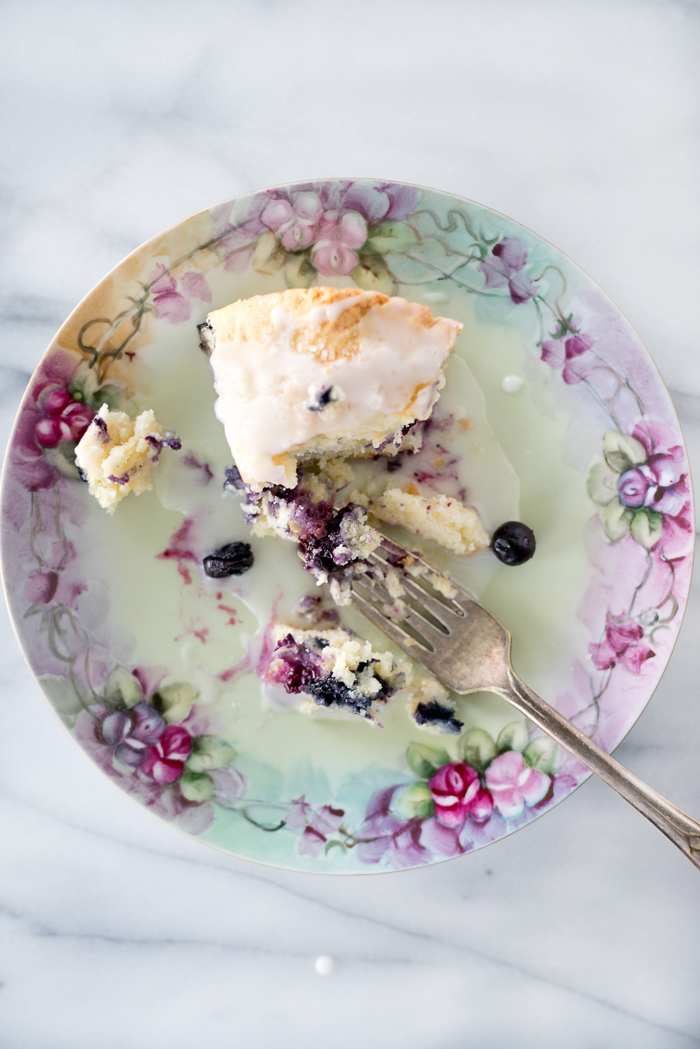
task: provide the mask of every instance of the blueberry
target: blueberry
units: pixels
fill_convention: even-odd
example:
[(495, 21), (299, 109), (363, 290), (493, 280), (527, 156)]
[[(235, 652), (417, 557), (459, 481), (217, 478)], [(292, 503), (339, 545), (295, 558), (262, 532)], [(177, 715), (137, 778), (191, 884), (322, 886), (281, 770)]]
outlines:
[(505, 564), (513, 566), (523, 564), (534, 556), (536, 545), (535, 535), (531, 529), (523, 523), (515, 521), (503, 523), (493, 534), (491, 544), (493, 550), (498, 559)]
[(212, 578), (223, 578), (233, 575), (241, 575), (253, 566), (254, 558), (250, 545), (243, 542), (235, 541), (224, 546), (202, 560), (205, 573)]
[(455, 715), (454, 710), (444, 706), (434, 699), (430, 701), (418, 704), (414, 712), (414, 719), (418, 725), (439, 725), (444, 732), (452, 734), (460, 734), (464, 725)]

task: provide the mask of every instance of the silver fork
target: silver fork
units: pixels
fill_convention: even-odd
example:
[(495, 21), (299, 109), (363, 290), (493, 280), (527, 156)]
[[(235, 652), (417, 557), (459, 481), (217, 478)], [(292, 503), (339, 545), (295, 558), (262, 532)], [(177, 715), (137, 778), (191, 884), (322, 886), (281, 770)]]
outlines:
[[(700, 824), (641, 781), (523, 683), (513, 670), (510, 660), (511, 637), (506, 628), (462, 587), (450, 579), (451, 597), (444, 596), (430, 582), (446, 578), (419, 556), (408, 552), (384, 535), (381, 547), (367, 558), (369, 571), (354, 578), (352, 585), (352, 603), (411, 656), (449, 688), (461, 695), (488, 690), (500, 695), (617, 792), (668, 837), (696, 867), (700, 870)], [(400, 571), (400, 583), (405, 593), (397, 600), (386, 588), (387, 574), (392, 568)]]

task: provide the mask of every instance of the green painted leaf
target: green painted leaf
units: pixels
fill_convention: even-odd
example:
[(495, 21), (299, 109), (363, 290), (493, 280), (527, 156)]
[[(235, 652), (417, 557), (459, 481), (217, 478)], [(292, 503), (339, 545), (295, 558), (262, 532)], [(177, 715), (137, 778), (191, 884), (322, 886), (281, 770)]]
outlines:
[(406, 819), (421, 818), (426, 818), (432, 815), (434, 810), (434, 802), (427, 783), (420, 782), (407, 785), (395, 794), (392, 804), (392, 807), (398, 815)]
[(359, 264), (349, 274), (358, 286), (366, 290), (379, 292), (391, 296), (396, 294), (399, 287), (381, 255), (373, 252), (361, 252)]
[(406, 759), (409, 766), (420, 778), (429, 779), (442, 766), (450, 763), (450, 757), (444, 749), (422, 744), (410, 744), (406, 753)]
[(631, 509), (624, 507), (619, 498), (615, 498), (602, 510), (600, 515), (604, 530), (607, 536), (612, 542), (616, 542), (628, 535), (634, 513)]
[(370, 234), (367, 244), (371, 250), (381, 255), (402, 251), (410, 247), (417, 242), (418, 238), (414, 230), (404, 222), (384, 222), (375, 231)]
[(275, 275), (284, 264), (286, 260), (286, 253), (271, 230), (260, 236), (257, 242), (252, 262), (252, 266), (255, 271), (263, 275)]
[(496, 742), (497, 750), (501, 753), (511, 750), (522, 752), (528, 743), (529, 737), (529, 731), (526, 721), (515, 721), (505, 726), (500, 732)]
[(663, 518), (660, 513), (647, 507), (641, 507), (635, 511), (631, 521), (631, 531), (633, 538), (648, 551), (658, 542), (661, 537), (663, 529)]
[(207, 775), (186, 770), (183, 773), (178, 783), (181, 792), (184, 798), (189, 801), (198, 802), (209, 800), (213, 795), (215, 787), (213, 780)]
[(478, 771), (483, 771), (497, 755), (498, 751), (494, 740), (488, 732), (480, 728), (472, 728), (465, 732), (460, 742), (460, 752), (463, 759), (466, 764)]
[(539, 736), (529, 742), (523, 751), (523, 757), (528, 764), (532, 767), (548, 773), (552, 771), (557, 752), (557, 746), (555, 742), (547, 736)]
[(163, 717), (168, 724), (174, 724), (183, 721), (189, 714), (193, 704), (200, 693), (187, 682), (177, 682), (160, 688), (153, 696), (152, 701), (153, 705)]
[(71, 442), (61, 442), (56, 448), (48, 448), (44, 450), (45, 457), (50, 464), (58, 473), (67, 478), (73, 480), (82, 480), (75, 459), (75, 445)]
[(206, 735), (193, 738), (191, 753), (186, 762), (186, 767), (194, 772), (206, 772), (225, 767), (231, 764), (235, 756), (235, 751), (226, 741), (215, 736)]
[(298, 254), (288, 254), (285, 262), (284, 269), (285, 279), (289, 288), (308, 288), (318, 274), (310, 259), (310, 252), (306, 251)]
[(70, 727), (74, 725), (76, 717), (85, 707), (81, 700), (77, 684), (70, 678), (63, 678), (56, 675), (42, 675), (38, 679), (40, 685), (50, 699), (51, 703), (59, 717)]
[(598, 505), (606, 506), (617, 496), (617, 486), (615, 482), (615, 475), (611, 473), (609, 466), (605, 460), (600, 460), (591, 467), (587, 480), (587, 489), (589, 497)]
[(326, 843), (324, 851), (324, 855), (328, 855), (331, 849), (335, 847), (339, 847), (343, 852), (347, 851), (346, 847), (343, 841), (336, 839), (332, 839)]
[(144, 699), (143, 691), (139, 682), (135, 676), (122, 667), (115, 667), (106, 678), (103, 694), (107, 705), (112, 708), (119, 708), (123, 707), (132, 708)]
[(634, 438), (622, 434), (615, 430), (607, 430), (603, 437), (603, 449), (606, 461), (611, 468), (619, 474), (623, 473), (632, 468), (645, 462), (647, 457), (646, 451), (641, 443)]

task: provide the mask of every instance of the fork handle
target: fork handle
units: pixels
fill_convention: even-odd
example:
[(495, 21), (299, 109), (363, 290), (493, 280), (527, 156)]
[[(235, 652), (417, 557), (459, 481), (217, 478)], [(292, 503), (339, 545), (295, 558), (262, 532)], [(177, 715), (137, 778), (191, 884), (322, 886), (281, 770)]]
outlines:
[(509, 688), (495, 689), (555, 741), (567, 750), (648, 819), (678, 847), (696, 868), (700, 869), (700, 824), (629, 771), (523, 683), (509, 667)]

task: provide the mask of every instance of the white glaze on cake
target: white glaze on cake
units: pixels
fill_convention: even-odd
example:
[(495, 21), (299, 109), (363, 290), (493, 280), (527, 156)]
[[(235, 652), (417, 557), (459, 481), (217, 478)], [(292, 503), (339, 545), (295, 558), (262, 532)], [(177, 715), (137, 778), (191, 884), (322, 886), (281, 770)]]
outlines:
[[(342, 441), (360, 435), (369, 447), (378, 447), (386, 439), (387, 421), (395, 420), (396, 426), (429, 417), (443, 383), (442, 369), (462, 325), (439, 316), (428, 326), (417, 321), (426, 308), (396, 297), (372, 306), (359, 321), (359, 342), (353, 354), (325, 354), (301, 351), (295, 337), (307, 330), (335, 323), (342, 313), (372, 294), (360, 291), (335, 302), (316, 306), (299, 316), (277, 305), (270, 312), (270, 324), (253, 338), (226, 338), (216, 329), (217, 313), (209, 315), (216, 334), (211, 360), (217, 394), (216, 414), (224, 426), (228, 442), (243, 480), (256, 489), (277, 484), (292, 488), (296, 482), (296, 456), (304, 457), (305, 448), (317, 438), (337, 439), (339, 453), (346, 454)], [(310, 410), (308, 406), (315, 393), (332, 387), (337, 395), (323, 410)]]

